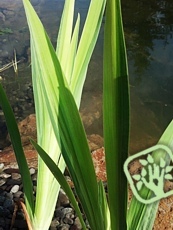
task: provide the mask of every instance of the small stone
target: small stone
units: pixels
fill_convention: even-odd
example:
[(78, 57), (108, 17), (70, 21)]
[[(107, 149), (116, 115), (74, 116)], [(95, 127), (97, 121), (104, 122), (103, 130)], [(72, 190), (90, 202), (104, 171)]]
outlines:
[(11, 190), (10, 193), (15, 193), (19, 191), (19, 185), (14, 185)]
[(58, 198), (60, 206), (61, 206), (65, 207), (69, 205), (70, 203), (69, 199), (65, 193), (62, 189), (60, 189), (59, 196)]
[(65, 217), (63, 220), (63, 222), (67, 224), (72, 225), (74, 221), (70, 218)]
[(32, 176), (32, 181), (35, 182), (37, 181), (37, 176), (38, 175), (34, 174)]
[(10, 179), (8, 180), (7, 181), (7, 185), (20, 185), (21, 184), (21, 180), (18, 180)]
[(58, 220), (56, 219), (54, 219), (51, 223), (50, 230), (57, 230), (58, 225), (60, 224)]
[[(3, 171), (4, 165), (3, 163), (0, 163), (0, 174)], [(2, 77), (1, 77), (2, 78)], [(2, 80), (2, 79), (1, 80)]]
[(6, 180), (2, 179), (0, 181), (0, 186), (4, 185), (6, 182)]
[(13, 168), (8, 168), (4, 170), (5, 173), (10, 174), (15, 173), (19, 173), (19, 169)]
[(82, 227), (81, 223), (78, 216), (77, 218), (76, 216), (75, 222), (74, 220), (74, 225), (78, 228), (75, 228), (79, 230), (83, 228)]
[(3, 205), (3, 207), (7, 209), (11, 209), (12, 208), (14, 204), (13, 205), (13, 200), (9, 199), (6, 199)]
[(69, 230), (70, 228), (71, 227), (67, 224), (63, 224), (57, 228), (59, 229), (57, 230)]
[(3, 172), (3, 173), (0, 174), (0, 177), (6, 179), (10, 177), (11, 177), (11, 175)]
[(30, 174), (31, 175), (35, 174), (36, 170), (34, 168), (30, 168), (29, 170)]
[(11, 193), (6, 193), (6, 198), (11, 199), (12, 201), (13, 197), (13, 194)]
[(66, 215), (68, 213), (73, 213), (75, 211), (71, 208), (64, 208), (63, 211), (64, 215)]
[(23, 192), (21, 191), (16, 191), (18, 192), (14, 193), (14, 197), (16, 198), (20, 198), (22, 196)]
[(12, 179), (16, 180), (21, 179), (21, 175), (18, 173), (12, 173)]
[(55, 217), (59, 218), (57, 219), (62, 219), (65, 215), (63, 211), (63, 207), (60, 207), (56, 209), (55, 212)]
[(72, 213), (67, 213), (66, 216), (67, 218), (74, 219), (75, 215)]

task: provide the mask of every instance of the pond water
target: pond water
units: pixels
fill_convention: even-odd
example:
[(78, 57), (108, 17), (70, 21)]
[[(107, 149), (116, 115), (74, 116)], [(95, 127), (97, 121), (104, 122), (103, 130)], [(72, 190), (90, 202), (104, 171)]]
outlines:
[[(173, 20), (172, 16), (173, 8), (173, 2), (170, 0), (161, 1), (153, 0), (148, 1), (146, 0), (122, 0), (122, 6), (124, 26), (128, 57), (131, 99), (131, 129), (130, 152), (134, 153), (152, 145), (157, 142), (159, 138), (173, 117)], [(19, 71), (16, 77), (14, 73), (13, 68), (0, 72), (2, 79), (1, 81), (6, 89), (8, 95), (18, 121), (34, 112), (34, 105), (32, 91), (30, 64), (29, 33), (21, 0), (1, 0), (0, 7), (0, 68), (9, 63), (14, 58), (14, 49), (16, 50), (17, 58), (20, 62), (18, 65)], [(90, 64), (84, 89), (80, 111), (82, 115), (86, 130), (88, 134), (97, 134), (102, 135), (102, 64), (103, 26)], [(64, 1), (60, 0), (31, 0), (43, 23), (54, 45), (56, 42), (57, 32), (58, 28)], [(76, 0), (76, 12), (80, 12), (82, 17), (82, 25), (84, 21), (89, 4), (89, 0)], [(0, 113), (0, 135), (4, 134), (3, 118), (1, 110)]]

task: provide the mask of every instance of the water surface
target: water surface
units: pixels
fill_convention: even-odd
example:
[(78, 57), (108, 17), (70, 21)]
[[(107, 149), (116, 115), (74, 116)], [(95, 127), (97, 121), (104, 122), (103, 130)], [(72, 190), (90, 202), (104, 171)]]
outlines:
[[(151, 0), (149, 1), (123, 0), (122, 5), (123, 17), (128, 56), (131, 100), (131, 133), (130, 152), (133, 153), (157, 142), (159, 138), (173, 117), (173, 40), (172, 35), (173, 21), (172, 16), (173, 8), (173, 4), (171, 0), (161, 1)], [(16, 50), (18, 60), (22, 60), (19, 64), (19, 76), (15, 78), (13, 69), (2, 72), (3, 84), (7, 91), (16, 115), (19, 120), (29, 114), (34, 112), (32, 93), (30, 66), (29, 33), (21, 0), (12, 1), (1, 0), (0, 7), (0, 21), (1, 29), (9, 29), (11, 32), (0, 35), (0, 67), (10, 62), (13, 57), (13, 51)], [(88, 134), (98, 134), (102, 135), (102, 60), (103, 32), (104, 22), (100, 34), (89, 68), (81, 105), (81, 113), (83, 117), (86, 129)], [(56, 44), (56, 37), (64, 1), (60, 0), (31, 0), (42, 21), (54, 45)], [(89, 0), (78, 0), (76, 3), (76, 13), (79, 11), (82, 17), (82, 25), (84, 21), (89, 3)]]

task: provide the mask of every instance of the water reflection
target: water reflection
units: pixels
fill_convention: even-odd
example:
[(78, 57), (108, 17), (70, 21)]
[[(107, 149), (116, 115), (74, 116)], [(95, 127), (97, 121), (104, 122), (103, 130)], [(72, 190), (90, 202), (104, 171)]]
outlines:
[[(123, 17), (128, 54), (131, 90), (131, 152), (137, 151), (151, 145), (156, 142), (165, 128), (173, 117), (173, 63), (173, 40), (172, 35), (173, 31), (173, 20), (172, 16), (173, 8), (173, 4), (172, 0), (159, 1), (155, 0), (128, 0), (130, 1), (122, 0)], [(29, 40), (29, 33), (21, 0), (1, 0), (0, 7), (0, 24), (3, 29), (8, 28), (12, 30), (12, 33), (5, 33), (0, 36), (0, 67), (5, 64), (10, 62), (13, 57), (13, 51), (16, 50), (18, 60), (22, 60), (19, 66), (19, 78), (14, 78), (13, 69), (0, 74), (5, 79), (3, 83), (6, 88), (14, 109), (18, 108), (16, 114), (19, 118), (31, 113), (34, 111), (32, 104), (31, 91), (29, 91), (29, 103), (31, 104), (22, 105), (21, 100), (28, 97), (26, 94), (31, 88), (30, 59)], [(86, 122), (85, 126), (89, 134), (96, 133), (102, 135), (102, 59), (103, 33), (103, 29), (102, 27), (98, 42), (95, 49), (89, 69), (85, 86), (81, 108), (81, 112)], [(31, 0), (45, 27), (54, 45), (55, 45), (64, 0)], [(76, 0), (76, 11), (81, 13), (83, 25), (90, 0)], [(24, 110), (20, 109), (19, 105), (23, 106)]]
[[(173, 66), (172, 62), (173, 52), (173, 40), (172, 36), (173, 20), (172, 16), (173, 4), (172, 0), (160, 1), (136, 1), (133, 0), (129, 1), (123, 1), (123, 18), (124, 22), (129, 63), (131, 90), (132, 120), (132, 143), (138, 142), (147, 145), (145, 147), (157, 142), (160, 136), (173, 117), (173, 102), (172, 98), (173, 82)], [(138, 135), (142, 137), (137, 137)]]
[(173, 4), (171, 0), (165, 1), (154, 1), (156, 0), (148, 1), (136, 1), (132, 0), (130, 1), (122, 1), (123, 9), (123, 16), (126, 35), (126, 40), (128, 51), (129, 59), (134, 61), (133, 63), (137, 77), (137, 81), (149, 66), (153, 59), (152, 52), (155, 48), (155, 41), (162, 40), (163, 48), (170, 44), (170, 39), (172, 39), (172, 35), (173, 31), (172, 32), (173, 23), (172, 14)]

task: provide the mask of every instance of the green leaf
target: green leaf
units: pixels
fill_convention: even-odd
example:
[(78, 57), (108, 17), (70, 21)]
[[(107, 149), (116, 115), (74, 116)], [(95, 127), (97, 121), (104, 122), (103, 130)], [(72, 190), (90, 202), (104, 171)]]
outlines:
[[(78, 16), (73, 33), (72, 34), (74, 7), (74, 1), (66, 0), (58, 38), (57, 51), (57, 55), (39, 19), (31, 5), (29, 0), (23, 0), (25, 10), (30, 31), (31, 39), (32, 78), (33, 82), (34, 96), (36, 109), (38, 140), (39, 144), (59, 166), (62, 171), (65, 169), (65, 164), (61, 155), (61, 148), (67, 150), (61, 144), (61, 139), (59, 133), (58, 119), (59, 115), (59, 88), (63, 88), (69, 84), (73, 86), (76, 93), (75, 100), (79, 109), (81, 94), (89, 61), (97, 39), (103, 16), (106, 0), (97, 0), (91, 1), (90, 7), (87, 18), (78, 48), (78, 38), (80, 17)], [(38, 167), (38, 178), (34, 226), (43, 230), (49, 227), (55, 207), (59, 189), (59, 185), (54, 178), (45, 165), (43, 161), (39, 158)], [(92, 213), (90, 219), (94, 220), (95, 216), (100, 214)], [(98, 188), (97, 186), (93, 186), (93, 189)], [(60, 61), (56, 58), (58, 54)], [(87, 147), (88, 154), (90, 154)], [(95, 10), (97, 6), (97, 11)]]
[(104, 138), (105, 148), (106, 166), (108, 186), (108, 195), (111, 220), (111, 230), (126, 229), (127, 193), (127, 182), (123, 170), (123, 165), (128, 156), (129, 125), (129, 87), (128, 78), (127, 61), (125, 45), (122, 22), (120, 0), (107, 0), (104, 34), (104, 55), (103, 74), (104, 78), (103, 85), (103, 102), (104, 100), (103, 110), (104, 122), (103, 120)]
[(63, 12), (62, 16), (58, 35), (56, 51), (59, 61), (61, 64), (61, 68), (62, 68), (68, 82), (70, 85), (72, 72), (73, 69), (76, 52), (77, 46), (79, 29), (79, 25), (80, 21), (78, 17), (74, 32), (75, 36), (73, 36), (73, 40), (71, 43), (72, 35), (73, 22), (74, 12), (74, 8), (75, 0), (66, 0), (65, 3)]
[[(62, 152), (63, 156), (73, 180), (75, 186), (76, 192), (80, 200), (88, 220), (92, 229), (104, 229), (102, 214), (99, 203), (98, 196), (98, 189), (96, 177), (94, 168), (86, 136), (77, 107), (70, 91), (68, 88), (59, 86), (59, 108), (58, 123), (59, 129), (62, 145)], [(97, 210), (97, 212), (94, 211)]]
[(31, 178), (27, 163), (24, 152), (22, 146), (21, 139), (16, 121), (11, 107), (5, 93), (1, 84), (0, 82), (0, 104), (4, 113), (5, 119), (6, 119), (6, 123), (8, 130), (15, 154), (16, 158), (18, 164), (22, 179), (22, 181), (24, 189), (25, 200), (27, 211), (32, 222), (33, 219), (34, 213), (34, 204), (33, 191), (33, 187)]
[[(60, 149), (61, 147), (58, 142), (59, 137), (58, 134), (59, 130), (55, 129), (57, 127), (57, 123), (54, 128), (51, 120), (57, 118), (58, 110), (57, 104), (59, 95), (58, 96), (57, 88), (59, 84), (57, 76), (61, 76), (61, 81), (63, 81), (62, 72), (54, 49), (36, 13), (28, 0), (23, 0), (25, 10), (30, 31), (31, 41), (31, 50), (32, 72), (32, 78), (34, 93), (35, 107), (36, 111), (37, 127), (37, 137), (38, 143), (45, 151), (49, 153), (51, 158), (58, 164), (60, 168), (63, 172), (65, 168), (65, 164), (61, 155)], [(44, 163), (39, 156), (38, 162), (37, 191), (35, 209), (33, 225), (35, 229), (36, 228), (44, 230), (48, 229), (50, 225), (54, 211), (59, 191), (60, 186)], [(51, 109), (48, 110), (45, 100), (45, 97), (48, 96)]]
[(98, 182), (99, 192), (99, 203), (102, 211), (102, 215), (104, 223), (104, 229), (107, 230), (111, 230), (110, 215), (109, 206), (108, 204), (106, 195), (104, 186), (103, 185), (102, 181), (100, 181)]
[(74, 66), (71, 79), (70, 89), (75, 99), (77, 105), (79, 108), (80, 100), (81, 96), (84, 82), (85, 82), (86, 74), (89, 62), (96, 43), (99, 33), (105, 9), (106, 1), (107, 0), (92, 0), (91, 2), (90, 0), (90, 5), (86, 19), (84, 26), (79, 43), (75, 59)]
[(38, 153), (46, 164), (49, 169), (52, 173), (56, 179), (60, 184), (66, 194), (69, 198), (79, 218), (83, 228), (85, 230), (86, 228), (85, 224), (83, 220), (81, 212), (79, 208), (75, 197), (64, 176), (61, 171), (58, 167), (49, 156), (37, 143), (32, 140), (31, 141), (31, 142), (34, 147), (37, 151)]

